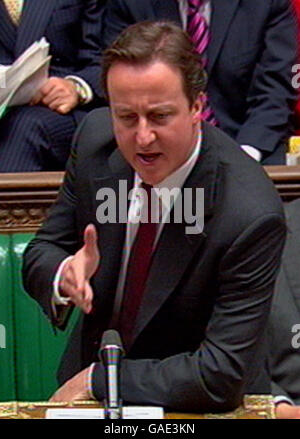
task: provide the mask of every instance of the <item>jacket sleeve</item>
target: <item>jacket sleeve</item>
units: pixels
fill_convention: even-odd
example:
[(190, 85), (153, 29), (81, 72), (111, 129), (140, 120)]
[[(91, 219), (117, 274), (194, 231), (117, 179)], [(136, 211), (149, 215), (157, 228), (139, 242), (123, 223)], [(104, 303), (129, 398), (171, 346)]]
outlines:
[[(72, 26), (66, 27), (57, 37), (54, 33), (56, 28), (52, 29), (49, 38), (51, 43), (55, 45), (54, 51), (50, 66), (50, 74), (53, 76), (65, 77), (66, 76), (76, 76), (80, 78), (84, 81), (91, 87), (94, 97), (103, 99), (103, 94), (100, 86), (101, 68), (101, 52), (102, 24), (105, 2), (107, 0), (87, 0), (82, 2), (80, 17), (74, 15), (73, 19)], [(69, 21), (72, 17), (72, 7), (68, 17)], [(56, 19), (54, 9), (53, 24)], [(76, 35), (74, 35), (74, 26), (76, 29)], [(63, 40), (59, 43), (58, 37)], [(63, 49), (65, 51), (60, 53)]]
[[(73, 184), (75, 176), (76, 149), (74, 145), (68, 162), (64, 182), (59, 193), (57, 200), (51, 208), (48, 215), (47, 220), (37, 233), (33, 240), (29, 242), (24, 254), (22, 271), (24, 288), (40, 305), (46, 315), (54, 324), (59, 326), (59, 322), (54, 315), (52, 303), (54, 278), (60, 263), (67, 257), (74, 254), (80, 247), (75, 220), (76, 197)], [(67, 312), (71, 311), (68, 306)], [(73, 143), (76, 144), (76, 137)]]

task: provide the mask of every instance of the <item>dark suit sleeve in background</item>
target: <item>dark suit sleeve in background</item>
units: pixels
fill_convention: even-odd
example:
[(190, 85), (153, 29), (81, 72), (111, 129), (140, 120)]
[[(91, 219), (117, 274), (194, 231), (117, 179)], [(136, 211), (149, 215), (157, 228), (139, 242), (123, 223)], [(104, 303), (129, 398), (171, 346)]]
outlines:
[[(50, 43), (52, 53), (52, 57), (50, 71), (51, 76), (60, 76), (75, 75), (80, 77), (90, 85), (96, 97), (102, 98), (103, 96), (100, 86), (101, 66), (100, 60), (101, 52), (102, 26), (102, 17), (106, 0), (89, 0), (77, 3), (81, 3), (79, 12), (75, 10), (79, 7), (79, 4), (70, 5), (63, 10), (58, 9), (53, 11), (53, 15), (46, 32), (46, 37)], [(63, 27), (61, 22), (62, 12), (65, 12), (66, 19), (73, 16), (73, 22), (66, 21)]]
[[(239, 144), (247, 144), (257, 148), (267, 155), (271, 153), (281, 144), (287, 140), (288, 135), (292, 134), (291, 120), (293, 113), (296, 94), (292, 86), (292, 66), (296, 63), (297, 49), (297, 33), (295, 17), (289, 0), (277, 0), (266, 3), (271, 4), (268, 21), (264, 29), (264, 38), (261, 49), (261, 55), (255, 67), (247, 98), (248, 109), (245, 121), (241, 126), (236, 139)], [(232, 94), (238, 91), (232, 90)]]

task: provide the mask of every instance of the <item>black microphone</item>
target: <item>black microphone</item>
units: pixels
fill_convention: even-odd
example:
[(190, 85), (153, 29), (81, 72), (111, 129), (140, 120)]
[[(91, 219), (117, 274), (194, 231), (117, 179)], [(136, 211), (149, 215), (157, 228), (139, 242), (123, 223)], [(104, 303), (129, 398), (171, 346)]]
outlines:
[(105, 406), (105, 419), (118, 419), (122, 418), (122, 401), (120, 395), (120, 364), (124, 351), (119, 333), (115, 330), (106, 330), (103, 334), (98, 355), (104, 366), (105, 370), (106, 391)]

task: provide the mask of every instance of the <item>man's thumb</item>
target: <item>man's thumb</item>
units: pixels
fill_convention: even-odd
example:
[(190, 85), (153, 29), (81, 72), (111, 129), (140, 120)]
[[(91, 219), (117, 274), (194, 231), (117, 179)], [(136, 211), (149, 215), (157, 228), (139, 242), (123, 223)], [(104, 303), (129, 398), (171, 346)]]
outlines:
[(91, 275), (95, 272), (99, 263), (99, 253), (97, 241), (98, 241), (97, 232), (95, 227), (93, 224), (89, 224), (86, 228), (84, 232), (84, 249), (86, 256), (90, 259), (90, 263), (94, 266), (91, 269), (93, 273)]

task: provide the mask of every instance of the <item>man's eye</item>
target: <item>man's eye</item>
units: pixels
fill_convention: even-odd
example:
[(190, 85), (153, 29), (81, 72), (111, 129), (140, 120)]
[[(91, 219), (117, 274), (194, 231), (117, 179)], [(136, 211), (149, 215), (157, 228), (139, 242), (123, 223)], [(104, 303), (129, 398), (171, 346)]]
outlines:
[(119, 118), (120, 119), (124, 121), (131, 121), (135, 119), (137, 117), (133, 114), (123, 114), (118, 116)]
[(155, 113), (153, 116), (154, 119), (159, 120), (165, 120), (168, 116), (168, 114), (166, 113)]

